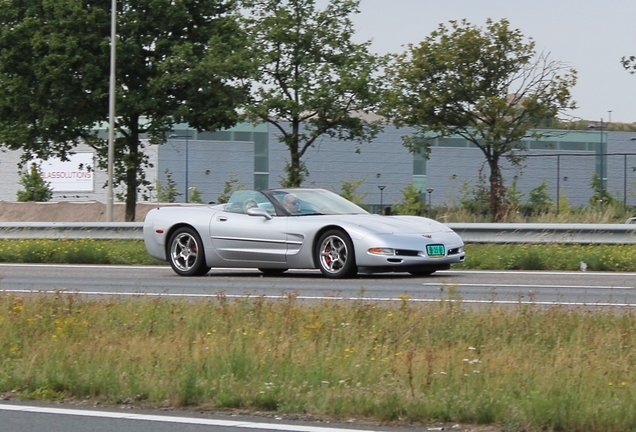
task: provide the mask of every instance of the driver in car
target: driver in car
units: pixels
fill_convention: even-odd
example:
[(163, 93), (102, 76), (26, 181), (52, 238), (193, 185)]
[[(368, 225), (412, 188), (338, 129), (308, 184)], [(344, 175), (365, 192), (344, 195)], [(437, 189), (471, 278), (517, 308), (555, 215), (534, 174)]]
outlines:
[(300, 213), (300, 208), (299, 203), (300, 205), (298, 198), (294, 195), (290, 193), (290, 194), (285, 195), (283, 199), (283, 205), (288, 212), (293, 215), (296, 215)]

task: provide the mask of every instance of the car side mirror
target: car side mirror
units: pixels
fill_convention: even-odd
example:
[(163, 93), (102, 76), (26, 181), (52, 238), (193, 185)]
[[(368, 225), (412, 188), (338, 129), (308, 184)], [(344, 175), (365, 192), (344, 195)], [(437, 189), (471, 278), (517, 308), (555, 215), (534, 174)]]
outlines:
[(256, 207), (252, 207), (254, 208), (250, 208), (247, 210), (247, 214), (251, 216), (259, 216), (263, 217), (268, 220), (272, 219), (272, 216), (264, 209)]

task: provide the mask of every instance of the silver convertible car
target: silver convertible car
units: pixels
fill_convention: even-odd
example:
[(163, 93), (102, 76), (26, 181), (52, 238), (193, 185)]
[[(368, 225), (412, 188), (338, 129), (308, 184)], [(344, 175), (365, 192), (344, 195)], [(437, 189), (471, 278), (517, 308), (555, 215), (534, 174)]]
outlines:
[(462, 239), (447, 226), (433, 220), (416, 216), (385, 216), (372, 214), (327, 189), (299, 189), (241, 190), (234, 192), (226, 204), (206, 206), (162, 207), (151, 210), (145, 218), (143, 232), (146, 248), (153, 257), (168, 262), (177, 274), (183, 276), (203, 276), (213, 267), (236, 268), (257, 268), (266, 275), (280, 274), (289, 269), (319, 269), (327, 278), (349, 278), (359, 272), (408, 272), (414, 275), (428, 275), (438, 270), (450, 268), (450, 264), (463, 262), (465, 258)]

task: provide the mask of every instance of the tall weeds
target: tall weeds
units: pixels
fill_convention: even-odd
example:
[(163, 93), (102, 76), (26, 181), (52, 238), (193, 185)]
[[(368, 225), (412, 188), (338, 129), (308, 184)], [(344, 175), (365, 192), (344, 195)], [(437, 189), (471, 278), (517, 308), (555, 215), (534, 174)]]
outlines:
[[(502, 217), (501, 223), (605, 223), (609, 224), (616, 223), (624, 223), (627, 218), (636, 216), (636, 210), (632, 207), (625, 208), (622, 204), (604, 206), (603, 213), (597, 209), (566, 207), (557, 212), (553, 211), (541, 212), (528, 215), (513, 206)], [(430, 208), (424, 215), (445, 223), (459, 222), (464, 223), (477, 223), (492, 222), (492, 217), (487, 214), (477, 212), (461, 207), (451, 207), (442, 206)]]
[(94, 399), (108, 402), (179, 406), (195, 405), (204, 409), (238, 409), (331, 416), (337, 418), (364, 417), (382, 421), (494, 423), (523, 426), (529, 430), (626, 431), (636, 429), (636, 370), (635, 366), (636, 328), (633, 311), (579, 311), (522, 305), (505, 309), (494, 306), (478, 311), (463, 308), (457, 301), (446, 300), (434, 305), (411, 304), (405, 296), (399, 304), (388, 306), (365, 301), (308, 304), (297, 302), (293, 295), (279, 302), (258, 298), (230, 301), (221, 294), (214, 300), (201, 302), (140, 298), (91, 302), (71, 295), (21, 297), (9, 296), (0, 299), (0, 391), (36, 399)]

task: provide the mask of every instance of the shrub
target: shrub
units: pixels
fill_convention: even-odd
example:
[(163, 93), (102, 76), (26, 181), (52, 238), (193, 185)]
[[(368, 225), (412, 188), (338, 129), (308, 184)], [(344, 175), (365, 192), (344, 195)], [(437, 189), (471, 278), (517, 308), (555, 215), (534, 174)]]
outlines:
[(396, 204), (395, 204), (393, 212), (397, 214), (406, 215), (421, 215), (425, 213), (425, 205), (422, 199), (421, 190), (416, 188), (411, 182), (401, 191), (402, 195), (402, 201)]
[(366, 176), (360, 180), (356, 181), (352, 178), (348, 181), (340, 180), (341, 186), (341, 191), (340, 195), (346, 199), (361, 207), (364, 207), (363, 201), (368, 196), (368, 192), (360, 194), (357, 190), (366, 180), (367, 176)]
[(40, 202), (44, 202), (48, 201), (52, 198), (53, 192), (50, 186), (50, 182), (44, 181), (41, 174), (41, 170), (37, 164), (32, 163), (28, 173), (23, 174), (20, 180), (20, 184), (25, 188), (17, 192), (17, 200), (20, 202), (35, 201)]

